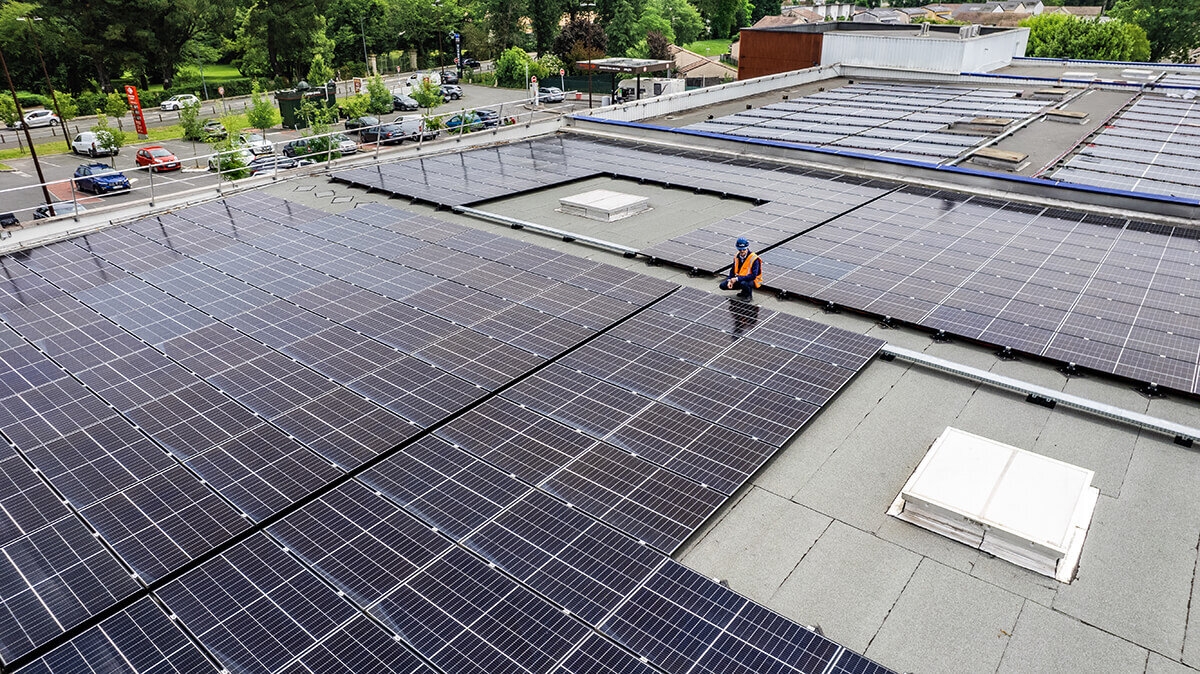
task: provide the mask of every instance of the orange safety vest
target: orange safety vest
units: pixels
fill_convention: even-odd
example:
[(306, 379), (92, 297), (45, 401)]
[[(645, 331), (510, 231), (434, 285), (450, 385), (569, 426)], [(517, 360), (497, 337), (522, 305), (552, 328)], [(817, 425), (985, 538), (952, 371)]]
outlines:
[[(746, 255), (744, 261), (735, 254), (735, 260), (733, 265), (734, 275), (740, 277), (749, 275), (752, 272), (755, 261), (760, 260), (756, 253), (751, 252)], [(759, 272), (753, 279), (756, 288), (761, 287), (762, 283), (761, 265), (760, 263)]]

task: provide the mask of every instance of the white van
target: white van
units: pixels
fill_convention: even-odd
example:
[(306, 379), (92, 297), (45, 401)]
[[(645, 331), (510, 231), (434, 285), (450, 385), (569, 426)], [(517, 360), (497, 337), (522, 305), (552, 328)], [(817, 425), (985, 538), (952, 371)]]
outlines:
[(413, 140), (422, 139), (429, 140), (435, 138), (439, 133), (435, 130), (427, 129), (424, 118), (418, 115), (396, 117), (393, 123), (401, 128), (402, 137), (407, 140)]

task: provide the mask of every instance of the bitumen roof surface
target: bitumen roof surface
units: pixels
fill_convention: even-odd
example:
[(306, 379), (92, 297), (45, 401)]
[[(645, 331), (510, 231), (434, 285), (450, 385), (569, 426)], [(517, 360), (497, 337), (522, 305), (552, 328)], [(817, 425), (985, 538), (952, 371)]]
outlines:
[[(1200, 619), (1191, 621), (1200, 532), (1200, 453), (1174, 444), (1170, 438), (1059, 407), (1052, 409), (1027, 402), (1023, 397), (916, 365), (878, 360), (872, 363), (676, 553), (677, 560), (806, 625), (819, 625), (826, 635), (898, 671), (919, 673), (1026, 672), (1112, 672), (1179, 674), (1200, 669)], [(888, 508), (934, 439), (949, 425), (1090, 469), (1101, 493), (1075, 581), (1066, 585), (888, 516)], [(488, 203), (486, 210), (641, 249), (745, 209), (746, 203), (599, 177)], [(896, 345), (1124, 408), (1195, 426), (1200, 422), (1200, 403), (1180, 395), (1149, 399), (1124, 382), (1102, 376), (1066, 377), (1045, 361), (999, 359), (990, 348), (960, 341), (936, 342), (917, 328), (889, 329), (852, 312), (828, 313), (805, 301), (780, 301), (760, 291), (754, 301), (765, 307), (868, 334)], [(603, 261), (706, 290), (715, 290), (716, 280), (594, 248), (422, 206), (313, 176), (268, 186), (265, 192), (333, 213), (377, 201)], [(559, 197), (601, 188), (648, 196), (652, 210), (616, 223), (602, 223), (556, 212)], [(1118, 102), (1096, 94), (1109, 107)]]

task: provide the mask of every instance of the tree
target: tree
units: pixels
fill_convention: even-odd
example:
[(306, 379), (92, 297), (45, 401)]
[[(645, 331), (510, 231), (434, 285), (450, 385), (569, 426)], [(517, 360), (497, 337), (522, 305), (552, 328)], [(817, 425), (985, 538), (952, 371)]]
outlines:
[(426, 108), (426, 115), (431, 114), (433, 109), (444, 102), (439, 87), (435, 86), (429, 79), (423, 79), (409, 94), (421, 107)]
[(203, 127), (204, 123), (200, 116), (201, 106), (199, 102), (184, 105), (179, 111), (179, 118), (183, 133), (183, 137), (188, 140), (195, 141), (200, 141), (204, 138)]
[(503, 52), (495, 63), (495, 72), (498, 84), (509, 86), (527, 86), (526, 73), (532, 76), (544, 77), (545, 74), (537, 62), (532, 60), (524, 50), (517, 47), (511, 47)]
[(103, 113), (116, 118), (118, 122), (118, 128), (123, 131), (123, 117), (129, 111), (128, 101), (125, 95), (120, 93), (112, 92), (105, 97), (103, 108)]
[(2, 121), (8, 126), (14, 126), (20, 117), (15, 103), (9, 95), (0, 96), (0, 121)]
[(303, 136), (309, 139), (307, 158), (317, 161), (324, 161), (337, 158), (341, 156), (340, 152), (335, 151), (329, 125), (337, 119), (337, 113), (323, 104), (319, 106), (310, 101), (305, 101), (301, 107), (301, 116), (309, 125)]
[(540, 55), (548, 52), (552, 49), (553, 43), (563, 11), (561, 0), (528, 0), (530, 17), (534, 36), (535, 49)]
[(236, 55), (239, 69), (261, 62), (264, 72), (253, 72), (254, 75), (269, 75), (275, 78), (299, 76), (302, 66), (311, 62), (319, 38), (324, 38), (325, 24), (324, 14), (330, 0), (257, 0), (236, 14), (238, 26), (229, 49)]
[(645, 40), (647, 47), (647, 58), (658, 60), (668, 60), (671, 58), (669, 48), (671, 43), (662, 33), (655, 31), (651, 31), (647, 33)]
[(632, 6), (627, 0), (618, 0), (618, 2), (613, 20), (606, 27), (606, 31), (609, 53), (620, 55), (625, 54), (637, 41), (636, 31), (637, 25)]
[(111, 157), (111, 165), (115, 168), (115, 159), (117, 151), (126, 144), (127, 134), (122, 130), (118, 129), (114, 129), (109, 125), (108, 118), (103, 112), (97, 116), (97, 123), (89, 129), (96, 134), (97, 140), (97, 145), (109, 153)]
[(1099, 22), (1066, 15), (1040, 15), (1023, 20), (1020, 25), (1030, 29), (1030, 37), (1026, 52), (1029, 56), (1055, 58), (1133, 61), (1144, 61), (1150, 56), (1151, 44), (1141, 27), (1120, 21)]
[(392, 95), (383, 82), (381, 77), (377, 74), (368, 81), (366, 89), (369, 99), (368, 110), (375, 115), (380, 115), (388, 113), (393, 110), (393, 100)]
[(743, 0), (700, 0), (698, 6), (701, 15), (708, 21), (710, 29), (710, 37), (718, 39), (730, 38), (734, 29), (735, 19), (740, 5)]
[(1121, 0), (1114, 5), (1110, 15), (1116, 19), (1135, 24), (1144, 30), (1150, 41), (1150, 60), (1157, 61), (1165, 58), (1179, 62), (1187, 61), (1189, 53), (1200, 45), (1200, 0)]
[(248, 123), (253, 127), (259, 129), (264, 136), (267, 129), (281, 122), (281, 116), (273, 103), (262, 92), (259, 84), (256, 79), (252, 84), (251, 106), (247, 113)]
[(364, 93), (352, 96), (342, 99), (339, 103), (343, 113), (347, 119), (355, 119), (360, 117), (369, 116), (370, 96)]
[(573, 66), (570, 55), (578, 46), (604, 54), (607, 43), (607, 37), (602, 27), (598, 24), (586, 18), (580, 18), (569, 21), (556, 36), (552, 51)]
[(479, 7), (486, 19), (486, 23), (493, 40), (493, 53), (498, 53), (506, 49), (517, 45), (522, 41), (523, 33), (521, 23), (522, 17), (526, 16), (526, 0), (479, 0)]
[(656, 2), (648, 2), (645, 6), (635, 28), (635, 37), (640, 40), (645, 39), (650, 32), (656, 32), (669, 43), (675, 39), (674, 33), (669, 20), (662, 16)]
[(690, 0), (651, 0), (658, 13), (669, 22), (674, 35), (675, 44), (685, 45), (695, 41), (700, 37), (704, 30), (704, 20), (700, 13)]
[[(774, 16), (782, 14), (782, 5), (781, 0), (751, 0), (751, 11), (749, 24), (752, 25), (765, 16)], [(898, 6), (894, 1), (891, 6)]]
[(231, 181), (247, 177), (252, 173), (247, 169), (248, 164), (244, 158), (238, 139), (240, 119), (236, 116), (227, 116), (221, 120), (223, 125), (228, 132), (227, 136), (213, 145), (215, 164), (221, 178)]
[(315, 87), (322, 86), (334, 78), (334, 70), (326, 64), (325, 58), (322, 54), (318, 53), (313, 56), (307, 75), (306, 80), (308, 84)]

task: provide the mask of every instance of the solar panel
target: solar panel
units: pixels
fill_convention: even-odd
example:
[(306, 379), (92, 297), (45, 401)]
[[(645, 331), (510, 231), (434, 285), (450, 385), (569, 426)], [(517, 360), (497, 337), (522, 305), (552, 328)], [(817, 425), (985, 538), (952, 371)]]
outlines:
[(57, 672), (126, 672), (130, 674), (215, 674), (219, 671), (151, 599), (143, 598), (124, 610), (106, 619), (20, 670), (25, 674), (53, 674)]
[(763, 138), (821, 146), (830, 146), (882, 156), (893, 156), (933, 163), (945, 163), (981, 141), (981, 137), (950, 132), (950, 124), (956, 121), (968, 121), (978, 116), (1024, 119), (1044, 109), (1048, 103), (1018, 98), (1020, 90), (975, 89), (934, 85), (917, 85), (898, 88), (882, 88), (873, 84), (857, 83), (736, 113), (683, 127), (694, 130), (753, 138)]
[[(731, 315), (725, 303), (625, 270), (378, 205), (337, 217), (261, 195), (240, 195), (0, 261), (10, 274), (0, 286), (1, 429), (14, 443), (0, 461), (6, 517), (0, 530), (9, 580), (0, 596), (0, 658), (33, 671), (72, 671), (83, 663), (135, 671), (390, 672), (475, 671), (645, 672), (660, 666), (649, 651), (623, 647), (596, 631), (724, 501), (726, 494), (702, 483), (711, 474), (730, 492), (806, 418), (796, 398), (717, 367), (723, 354), (759, 333), (785, 363), (802, 356), (851, 373), (867, 361), (871, 343), (797, 324), (774, 334), (762, 329), (780, 319)], [(521, 405), (489, 391), (540, 376), (566, 384), (555, 400), (573, 416)], [(729, 428), (756, 414), (782, 420), (767, 443)], [(747, 395), (719, 408), (696, 396), (727, 381), (744, 384)], [(552, 167), (576, 161), (574, 150), (536, 146), (529, 165)], [(669, 350), (686, 336), (692, 358), (682, 360)], [(605, 334), (617, 322), (637, 340)], [(529, 373), (551, 358), (571, 364)], [(697, 156), (670, 154), (670, 161), (698, 162)]]
[[(1050, 176), (1054, 179), (1128, 191), (1145, 192), (1191, 199), (1200, 199), (1200, 164), (1194, 160), (1200, 147), (1200, 134), (1196, 133), (1195, 125), (1200, 118), (1200, 109), (1195, 101), (1143, 94), (1128, 107), (1120, 111), (1085, 145)], [(1186, 76), (1169, 73), (1163, 81)]]
[[(768, 286), (799, 295), (905, 321), (960, 336), (1188, 392), (1200, 390), (1195, 362), (1200, 349), (1200, 298), (1188, 280), (1200, 255), (1199, 238), (1192, 229), (1149, 224), (907, 187), (762, 254)], [(741, 372), (782, 392), (821, 398), (821, 388), (837, 391), (838, 369), (796, 360), (801, 377), (794, 382), (788, 369), (751, 375), (757, 349), (746, 343), (736, 346), (737, 355), (712, 366), (732, 374)], [(866, 354), (851, 342), (832, 351), (822, 344), (800, 352), (830, 363), (854, 367)], [(661, 318), (646, 340), (668, 341), (669, 326)], [(786, 334), (764, 326), (751, 334), (750, 343), (765, 334)]]

